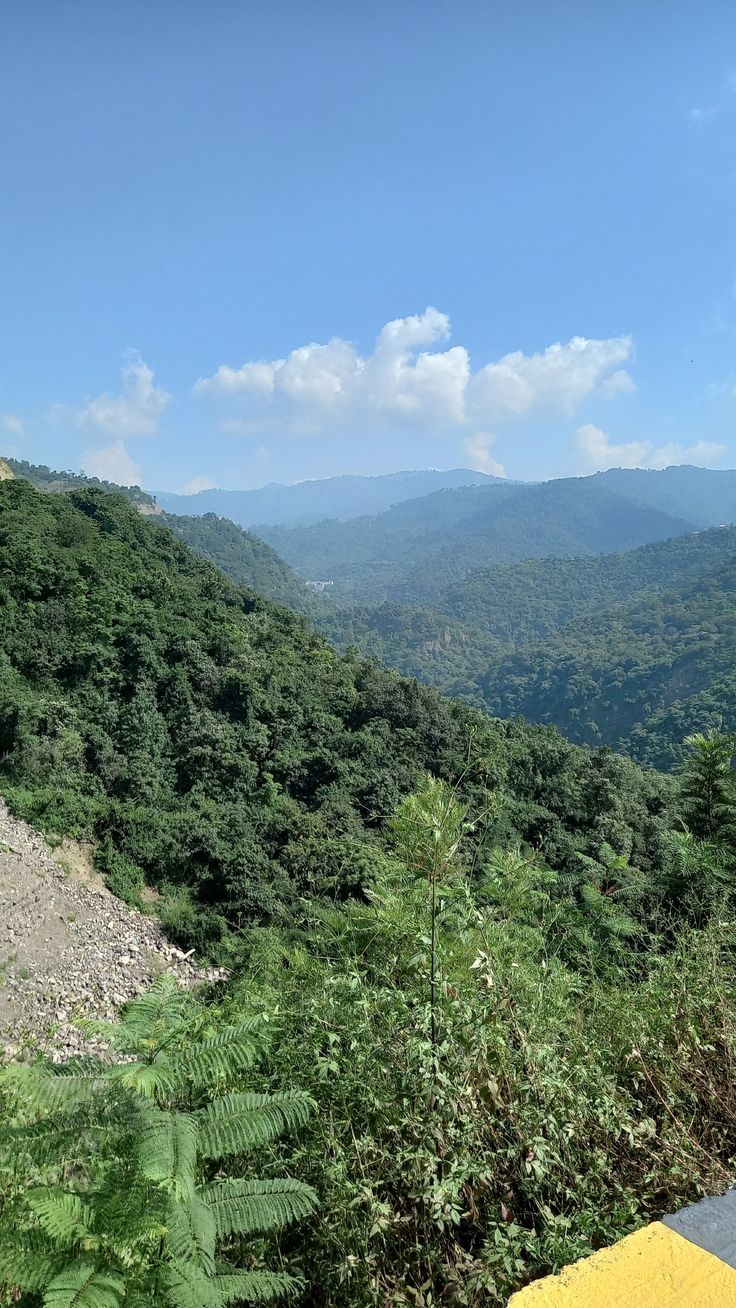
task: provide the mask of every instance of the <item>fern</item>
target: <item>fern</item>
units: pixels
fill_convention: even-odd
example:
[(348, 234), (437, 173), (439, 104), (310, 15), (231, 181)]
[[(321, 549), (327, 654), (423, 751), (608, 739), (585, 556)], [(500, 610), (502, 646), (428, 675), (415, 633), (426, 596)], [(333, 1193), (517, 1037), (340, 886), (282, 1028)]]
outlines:
[(125, 1283), (123, 1277), (119, 1274), (101, 1270), (94, 1262), (77, 1261), (66, 1265), (62, 1271), (49, 1282), (44, 1291), (44, 1308), (117, 1308), (125, 1295)]
[(269, 1302), (276, 1298), (295, 1293), (301, 1288), (301, 1281), (287, 1274), (264, 1271), (251, 1272), (242, 1271), (235, 1273), (222, 1273), (215, 1278), (215, 1285), (218, 1292), (218, 1302), (223, 1305), (243, 1300), (256, 1303)]
[(255, 1020), (224, 1028), (211, 1037), (173, 1055), (171, 1059), (171, 1065), (179, 1076), (188, 1077), (196, 1086), (208, 1086), (217, 1081), (232, 1082), (235, 1076), (252, 1065), (258, 1051), (252, 1037), (258, 1025)]
[(272, 1140), (285, 1131), (294, 1129), (307, 1121), (314, 1108), (314, 1101), (306, 1094), (286, 1091), (270, 1095), (249, 1093), (232, 1094), (215, 1100), (199, 1113), (199, 1135), (201, 1152), (205, 1157), (218, 1158), (249, 1150)]
[(0, 1293), (39, 1295), (45, 1308), (117, 1308), (125, 1299), (125, 1308), (215, 1308), (237, 1301), (263, 1303), (298, 1289), (300, 1282), (286, 1274), (216, 1262), (218, 1241), (279, 1230), (313, 1212), (317, 1199), (310, 1187), (291, 1180), (224, 1179), (218, 1171), (219, 1159), (247, 1152), (304, 1123), (314, 1107), (309, 1096), (291, 1091), (268, 1095), (241, 1090), (241, 1076), (257, 1056), (257, 1021), (214, 1029), (209, 1014), (165, 977), (131, 1005), (119, 1023), (96, 1026), (124, 1062), (84, 1060), (64, 1070), (44, 1065), (3, 1072), (0, 1087), (13, 1119), (0, 1137), (0, 1158), (17, 1187), (0, 1212)]
[(188, 1202), (172, 1204), (167, 1215), (166, 1237), (172, 1256), (176, 1261), (193, 1265), (207, 1275), (212, 1275), (215, 1267), (215, 1247), (218, 1234), (215, 1217), (209, 1204), (197, 1196), (193, 1196)]
[(137, 1143), (142, 1176), (170, 1191), (180, 1200), (190, 1199), (194, 1193), (197, 1158), (197, 1127), (192, 1116), (183, 1112), (148, 1109), (142, 1115), (142, 1129)]
[(206, 1187), (202, 1193), (212, 1215), (218, 1238), (223, 1238), (233, 1233), (244, 1234), (281, 1228), (293, 1221), (308, 1216), (316, 1206), (316, 1195), (312, 1188), (298, 1181), (289, 1179), (249, 1181), (229, 1180), (215, 1182)]
[(177, 1079), (175, 1071), (165, 1063), (136, 1063), (124, 1063), (110, 1072), (110, 1079), (119, 1085), (130, 1089), (146, 1098), (163, 1100), (177, 1089)]
[(78, 1195), (59, 1190), (39, 1189), (30, 1192), (27, 1199), (28, 1207), (38, 1220), (40, 1225), (53, 1244), (59, 1248), (69, 1248), (91, 1236), (90, 1217), (89, 1210)]

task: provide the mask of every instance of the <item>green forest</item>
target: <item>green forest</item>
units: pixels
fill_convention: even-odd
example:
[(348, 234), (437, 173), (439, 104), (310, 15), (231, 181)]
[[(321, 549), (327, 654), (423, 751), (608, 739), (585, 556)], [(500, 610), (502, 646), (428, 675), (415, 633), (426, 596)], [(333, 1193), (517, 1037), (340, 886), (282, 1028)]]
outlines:
[[(281, 1299), (310, 1308), (505, 1304), (514, 1289), (733, 1179), (736, 1142), (733, 894), (736, 881), (735, 739), (711, 721), (687, 722), (679, 769), (666, 776), (609, 750), (570, 743), (553, 726), (498, 719), (351, 650), (340, 654), (299, 615), (220, 573), (201, 552), (240, 567), (248, 551), (217, 518), (167, 525), (99, 486), (50, 495), (19, 479), (0, 485), (0, 789), (13, 810), (49, 833), (91, 839), (97, 865), (116, 894), (159, 913), (173, 939), (229, 966), (230, 981), (189, 996), (162, 977), (114, 1023), (86, 1023), (119, 1057), (8, 1066), (0, 1072), (0, 1295), (29, 1308), (205, 1307)], [(557, 595), (544, 588), (549, 639), (565, 633), (574, 584), (557, 569)], [(250, 546), (251, 565), (274, 588), (290, 583), (269, 554)], [(716, 613), (731, 584), (706, 536)], [(620, 603), (640, 565), (629, 558), (603, 601)], [(681, 545), (682, 594), (696, 603), (688, 550)], [(595, 559), (578, 585), (596, 592)], [(474, 619), (487, 640), (507, 639)]]
[(621, 554), (565, 559), (532, 560), (475, 573), (439, 595), (432, 609), (392, 604), (327, 609), (317, 616), (323, 630), (341, 647), (356, 646), (403, 671), (505, 719), (520, 714), (533, 721), (554, 723), (573, 742), (614, 747), (647, 765), (668, 769), (679, 763), (683, 736), (702, 727), (734, 729), (736, 722), (734, 691), (734, 651), (736, 528), (728, 527), (681, 536)]
[(596, 478), (570, 478), (535, 484), (495, 482), (488, 485), (444, 490), (396, 505), (381, 514), (339, 522), (330, 520), (302, 528), (260, 526), (259, 533), (308, 580), (332, 579), (336, 597), (348, 603), (390, 600), (411, 604), (432, 602), (438, 593), (481, 567), (527, 559), (621, 551), (680, 534), (695, 525), (692, 521), (628, 498)]

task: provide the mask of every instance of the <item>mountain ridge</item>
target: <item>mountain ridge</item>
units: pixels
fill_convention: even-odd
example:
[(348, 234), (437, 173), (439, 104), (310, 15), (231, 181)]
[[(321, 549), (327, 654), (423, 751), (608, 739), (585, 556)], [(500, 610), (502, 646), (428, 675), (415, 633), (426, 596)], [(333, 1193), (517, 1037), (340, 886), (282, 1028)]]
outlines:
[(327, 519), (343, 521), (369, 513), (382, 511), (399, 502), (424, 495), (438, 489), (489, 483), (504, 480), (472, 469), (456, 468), (444, 471), (435, 469), (402, 471), (374, 476), (344, 474), (326, 478), (315, 478), (291, 484), (273, 483), (250, 490), (205, 489), (193, 494), (156, 492), (156, 501), (171, 513), (197, 515), (213, 511), (246, 527), (257, 527), (267, 524), (305, 525)]

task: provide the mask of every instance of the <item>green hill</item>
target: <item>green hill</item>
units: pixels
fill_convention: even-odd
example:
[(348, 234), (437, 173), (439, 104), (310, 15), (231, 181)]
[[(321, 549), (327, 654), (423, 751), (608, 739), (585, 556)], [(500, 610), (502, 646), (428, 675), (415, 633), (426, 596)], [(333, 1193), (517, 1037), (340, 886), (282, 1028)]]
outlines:
[(661, 863), (663, 822), (669, 792), (666, 780), (610, 755), (585, 753), (549, 729), (499, 723), (358, 657), (341, 658), (296, 615), (237, 586), (121, 498), (95, 489), (50, 496), (17, 479), (0, 485), (0, 786), (18, 812), (54, 831), (91, 837), (113, 887), (135, 897), (145, 879), (160, 889), (182, 939), (210, 943), (253, 920), (291, 920), (304, 896), (344, 894), (366, 883), (382, 847), (384, 823), (423, 770), (461, 783), (472, 803), (476, 776), (506, 796), (494, 820), (501, 834), (542, 848), (552, 867), (580, 872), (579, 852), (594, 855), (604, 840), (626, 849), (637, 864), (654, 870)]
[(261, 534), (304, 578), (334, 581), (334, 597), (345, 602), (379, 602), (385, 599), (411, 604), (432, 602), (443, 589), (481, 567), (531, 558), (619, 551), (680, 534), (693, 526), (688, 521), (630, 501), (591, 478), (557, 480), (532, 486), (503, 484), (441, 492), (401, 504), (383, 514), (346, 523), (326, 522), (302, 529), (264, 528)]
[(165, 525), (196, 552), (213, 563), (239, 584), (247, 586), (268, 598), (302, 612), (313, 613), (320, 609), (316, 597), (307, 590), (304, 583), (289, 566), (260, 538), (249, 533), (234, 523), (213, 513), (205, 513), (201, 516), (177, 516), (165, 513), (152, 497), (136, 487), (121, 487), (79, 474), (53, 470), (43, 465), (33, 465), (24, 461), (9, 459), (6, 463), (15, 477), (29, 482), (39, 490), (64, 494), (76, 489), (99, 487), (127, 498), (144, 515), (150, 515), (157, 525)]
[(542, 642), (492, 662), (478, 683), (489, 711), (505, 716), (519, 713), (536, 721), (555, 722), (570, 739), (583, 743), (611, 745), (654, 767), (671, 767), (681, 756), (680, 744), (684, 735), (711, 727), (728, 731), (736, 730), (736, 546), (733, 533), (730, 561), (673, 590), (653, 590), (636, 600), (590, 618), (577, 618)]
[(679, 757), (683, 735), (708, 726), (736, 725), (736, 650), (731, 633), (736, 629), (733, 569), (736, 558), (736, 526), (685, 535), (621, 554), (528, 561), (476, 573), (440, 594), (433, 609), (386, 604), (327, 611), (319, 621), (334, 642), (376, 654), (390, 665), (502, 717), (520, 714), (539, 722), (554, 722), (572, 741), (618, 747), (651, 766), (670, 767)]
[(736, 527), (690, 533), (621, 553), (563, 559), (527, 560), (509, 566), (480, 570), (438, 595), (433, 606), (452, 619), (486, 630), (498, 640), (517, 645), (525, 640), (543, 636), (586, 614), (593, 614), (652, 591), (683, 584), (731, 557), (736, 550)]
[(630, 469), (612, 469), (595, 475), (597, 481), (632, 500), (687, 519), (700, 527), (718, 526), (736, 522), (736, 469), (716, 470), (687, 465), (679, 465), (660, 470)]
[(140, 512), (153, 514), (157, 512), (155, 498), (137, 486), (125, 487), (79, 473), (55, 470), (43, 465), (36, 465), (23, 460), (8, 458), (4, 460), (10, 468), (15, 477), (29, 482), (38, 489), (51, 492), (62, 492), (89, 487), (98, 487), (117, 493), (136, 505)]
[(166, 513), (156, 519), (157, 524), (165, 526), (194, 551), (212, 563), (238, 584), (247, 586), (266, 598), (301, 612), (310, 613), (317, 609), (316, 597), (306, 588), (305, 584), (268, 544), (229, 520), (210, 513), (200, 516), (182, 516)]

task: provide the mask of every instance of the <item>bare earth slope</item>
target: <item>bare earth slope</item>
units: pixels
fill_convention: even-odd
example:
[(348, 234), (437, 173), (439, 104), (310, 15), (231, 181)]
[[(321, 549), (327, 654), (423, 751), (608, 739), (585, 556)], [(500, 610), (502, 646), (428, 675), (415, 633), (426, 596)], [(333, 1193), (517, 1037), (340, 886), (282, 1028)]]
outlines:
[(114, 1017), (120, 1006), (141, 992), (162, 970), (171, 969), (185, 984), (222, 978), (226, 973), (216, 969), (201, 969), (166, 940), (158, 923), (117, 900), (97, 879), (70, 872), (59, 865), (45, 841), (25, 823), (12, 817), (0, 798), (0, 1054), (13, 1055), (25, 1044), (42, 1047), (58, 1059), (89, 1047), (72, 1023), (76, 1016)]

